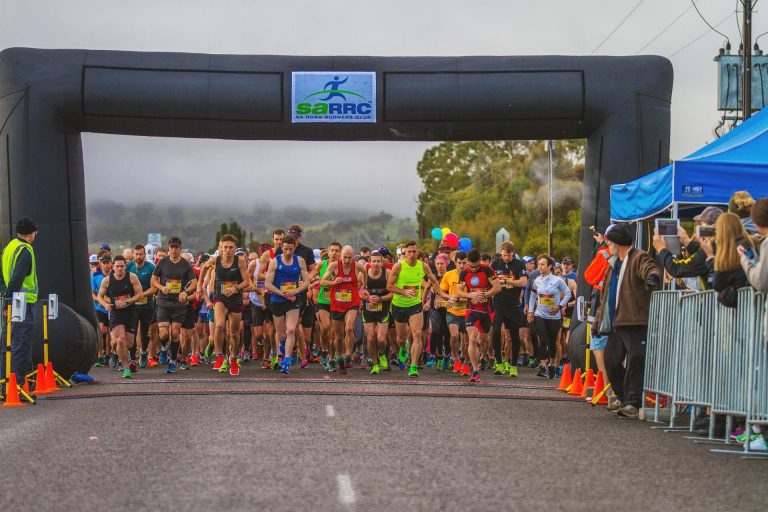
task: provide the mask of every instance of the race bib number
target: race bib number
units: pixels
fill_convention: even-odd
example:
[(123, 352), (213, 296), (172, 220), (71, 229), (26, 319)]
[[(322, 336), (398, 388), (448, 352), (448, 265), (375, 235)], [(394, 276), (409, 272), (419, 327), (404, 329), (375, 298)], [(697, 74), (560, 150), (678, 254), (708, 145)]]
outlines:
[(447, 301), (441, 298), (437, 298), (436, 296), (434, 304), (435, 308), (442, 308), (446, 307), (447, 303)]
[(280, 289), (282, 292), (286, 292), (291, 291), (297, 289), (297, 283), (293, 282), (286, 282), (281, 284)]
[(567, 329), (568, 328), (569, 328), (571, 323), (570, 318), (564, 317), (562, 320), (562, 327)]
[(555, 305), (555, 300), (553, 295), (539, 295), (539, 301), (541, 305), (550, 307)]
[(122, 295), (120, 296), (119, 296), (114, 299), (116, 301), (114, 302), (121, 301), (125, 301), (130, 297), (127, 295)]
[(226, 281), (221, 283), (221, 294), (225, 294), (228, 290), (230, 290), (235, 293), (239, 290), (237, 289), (238, 283), (230, 281)]
[(169, 289), (169, 294), (180, 294), (182, 289), (182, 284), (181, 280), (180, 280), (171, 279), (167, 280), (166, 285)]
[(458, 298), (457, 300), (456, 298), (454, 309), (459, 310), (463, 310), (467, 308), (468, 303), (468, 299), (464, 298)]
[(383, 310), (383, 305), (381, 302), (375, 303), (367, 302), (366, 307), (367, 311), (378, 312)]
[(145, 297), (143, 297), (137, 301), (136, 300), (136, 304), (142, 305), (148, 303), (148, 299), (145, 295)]
[[(483, 297), (478, 299), (477, 302), (479, 303), (483, 303), (487, 302), (487, 297), (483, 296)], [(478, 289), (471, 290), (474, 292), (481, 293), (486, 291), (486, 290), (478, 288)]]
[(405, 291), (410, 290), (414, 290), (418, 295), (419, 288), (421, 287), (417, 286), (406, 286), (402, 289)]
[(337, 291), (335, 294), (336, 301), (339, 302), (351, 302), (352, 300), (352, 292), (350, 291)]
[(320, 296), (323, 301), (330, 301), (330, 291), (329, 289), (325, 289), (321, 292)]

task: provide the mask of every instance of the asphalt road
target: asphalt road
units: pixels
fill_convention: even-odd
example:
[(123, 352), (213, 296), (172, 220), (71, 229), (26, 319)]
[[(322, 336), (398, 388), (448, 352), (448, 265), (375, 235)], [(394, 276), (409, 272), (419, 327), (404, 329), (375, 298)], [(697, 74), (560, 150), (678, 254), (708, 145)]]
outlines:
[(525, 369), (519, 379), (486, 376), (486, 385), (467, 385), (464, 378), (427, 369), (416, 382), (396, 371), (373, 379), (360, 368), (341, 378), (331, 377), (312, 366), (288, 377), (247, 365), (239, 378), (222, 377), (202, 367), (168, 377), (158, 368), (143, 370), (131, 381), (122, 381), (114, 370), (98, 369), (92, 373), (102, 383), (62, 391), (36, 405), (18, 409), (0, 409), (0, 455), (4, 469), (0, 487), (0, 503), (7, 508), (74, 510), (197, 510), (341, 511), (360, 510), (480, 510), (590, 510), (713, 510), (764, 511), (768, 506), (768, 460), (747, 460), (710, 453), (708, 447), (650, 428), (648, 423), (617, 418), (604, 410), (568, 399)]

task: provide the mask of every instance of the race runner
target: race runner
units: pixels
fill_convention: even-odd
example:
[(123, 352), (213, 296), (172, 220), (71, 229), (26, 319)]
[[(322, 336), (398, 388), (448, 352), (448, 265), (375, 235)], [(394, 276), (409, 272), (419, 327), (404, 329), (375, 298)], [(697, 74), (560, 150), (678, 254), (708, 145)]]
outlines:
[(371, 374), (375, 375), (383, 371), (391, 371), (387, 356), (387, 338), (390, 316), (390, 305), (393, 294), (387, 291), (387, 281), (390, 273), (383, 265), (383, 258), (379, 251), (372, 251), (369, 255), (369, 263), (370, 267), (367, 271), (367, 281), (366, 285), (367, 293), (362, 311), (362, 318), (367, 344), (368, 354), (372, 362)]

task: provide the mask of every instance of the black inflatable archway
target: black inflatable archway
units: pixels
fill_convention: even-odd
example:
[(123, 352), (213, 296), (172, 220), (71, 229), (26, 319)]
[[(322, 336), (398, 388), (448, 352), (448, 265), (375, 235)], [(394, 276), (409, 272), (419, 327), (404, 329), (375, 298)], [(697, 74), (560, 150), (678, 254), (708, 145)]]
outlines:
[[(582, 217), (580, 261), (587, 262), (592, 244), (588, 226), (609, 221), (609, 185), (629, 181), (668, 162), (672, 68), (668, 59), (652, 56), (630, 57), (348, 57), (255, 56), (11, 48), (0, 52), (0, 211), (4, 244), (12, 235), (14, 221), (23, 215), (37, 220), (41, 233), (36, 243), (41, 293), (58, 293), (63, 304), (60, 319), (51, 324), (51, 357), (62, 374), (89, 369), (96, 355), (95, 319), (89, 288), (81, 131), (134, 135), (238, 139), (335, 140), (424, 140), (553, 139), (588, 138)], [(367, 73), (376, 92), (370, 100), (375, 122), (351, 123), (294, 123), (293, 72)]]

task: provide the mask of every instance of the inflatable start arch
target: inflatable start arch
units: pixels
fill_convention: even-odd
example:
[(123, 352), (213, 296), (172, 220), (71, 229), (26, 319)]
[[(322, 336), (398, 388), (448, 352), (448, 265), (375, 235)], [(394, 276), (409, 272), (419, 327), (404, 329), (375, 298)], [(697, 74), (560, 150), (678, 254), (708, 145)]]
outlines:
[(12, 48), (0, 52), (0, 214), (3, 240), (7, 242), (19, 217), (28, 216), (37, 222), (41, 233), (36, 243), (41, 294), (58, 293), (61, 303), (59, 319), (50, 324), (51, 358), (61, 374), (88, 370), (96, 358), (96, 325), (88, 277), (85, 198), (81, 131), (133, 135), (236, 139), (301, 140), (415, 140), (588, 139), (582, 212), (580, 262), (587, 262), (592, 245), (589, 225), (606, 224), (609, 218), (609, 185), (628, 181), (668, 163), (672, 69), (669, 60), (654, 56), (626, 57), (501, 56), (495, 57), (350, 57), (256, 56)]

